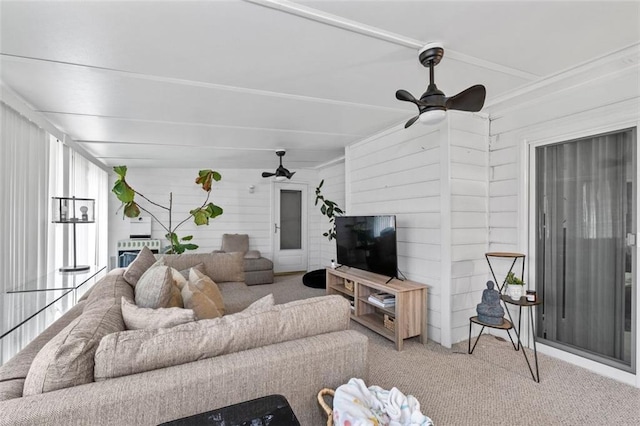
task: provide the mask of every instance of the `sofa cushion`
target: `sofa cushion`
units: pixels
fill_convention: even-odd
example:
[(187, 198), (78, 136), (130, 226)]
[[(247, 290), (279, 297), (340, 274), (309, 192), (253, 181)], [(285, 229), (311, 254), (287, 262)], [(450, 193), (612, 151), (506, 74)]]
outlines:
[[(133, 299), (133, 289), (123, 278), (121, 273), (113, 273), (106, 276), (96, 284), (96, 287), (87, 301), (81, 315), (74, 320), (54, 337), (39, 351), (29, 369), (25, 382), (23, 391), (24, 397), (91, 382), (93, 379), (94, 355), (100, 341), (106, 335), (125, 330), (121, 309), (121, 297)], [(99, 292), (104, 295), (104, 299), (93, 297)]]
[(166, 265), (170, 266), (180, 271), (196, 266), (200, 263), (204, 263), (204, 272), (214, 281), (218, 283), (223, 282), (244, 282), (244, 265), (243, 254), (239, 252), (233, 253), (194, 253), (171, 255), (164, 255), (163, 258)]
[(228, 253), (235, 252), (239, 252), (246, 253), (249, 249), (249, 238), (247, 234), (223, 234), (221, 248), (222, 251)]
[(167, 307), (172, 295), (172, 287), (175, 285), (172, 272), (170, 267), (161, 264), (157, 264), (147, 270), (139, 279), (135, 287), (135, 304), (143, 308), (149, 308), (154, 309)]
[(220, 314), (224, 315), (226, 311), (225, 308), (222, 294), (216, 283), (203, 273), (195, 269), (192, 269), (189, 276), (189, 283), (193, 284), (209, 298), (213, 301)]
[(126, 269), (124, 275), (124, 279), (131, 285), (135, 287), (138, 281), (142, 276), (146, 270), (150, 268), (156, 261), (155, 257), (149, 248), (145, 246), (140, 251), (137, 256), (134, 260)]
[(244, 258), (247, 259), (257, 259), (261, 258), (261, 254), (259, 250), (249, 250), (244, 254)]
[(95, 363), (94, 377), (96, 381), (162, 368), (281, 342), (335, 331), (348, 329), (350, 316), (349, 302), (341, 296), (331, 295), (291, 302), (256, 312), (242, 312), (210, 320), (203, 320), (185, 324), (168, 329), (123, 331), (103, 337), (95, 356)]
[(127, 330), (163, 328), (167, 328), (193, 321), (195, 321), (195, 315), (193, 310), (175, 307), (154, 309), (146, 308), (140, 308), (131, 301), (123, 297), (121, 300), (121, 306), (123, 318)]
[(0, 402), (3, 401), (22, 397), (25, 379), (13, 379), (5, 381), (0, 381)]
[(253, 271), (272, 270), (273, 268), (273, 262), (266, 258), (250, 259), (245, 257), (244, 262), (244, 271), (247, 272)]

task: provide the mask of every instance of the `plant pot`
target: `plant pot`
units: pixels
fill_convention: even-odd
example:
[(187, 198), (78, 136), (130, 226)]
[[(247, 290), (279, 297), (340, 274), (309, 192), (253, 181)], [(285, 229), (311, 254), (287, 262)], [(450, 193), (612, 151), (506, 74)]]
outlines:
[(514, 300), (519, 300), (524, 294), (524, 286), (522, 285), (508, 285), (507, 291), (509, 296)]

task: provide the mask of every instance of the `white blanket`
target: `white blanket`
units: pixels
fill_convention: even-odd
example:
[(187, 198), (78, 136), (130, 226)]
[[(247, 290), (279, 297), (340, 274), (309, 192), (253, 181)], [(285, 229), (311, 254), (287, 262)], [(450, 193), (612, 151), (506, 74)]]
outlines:
[(376, 386), (367, 387), (362, 379), (352, 378), (348, 383), (337, 387), (333, 401), (333, 418), (335, 426), (433, 426), (432, 420), (420, 412), (420, 404), (412, 395), (406, 396), (395, 387), (388, 391)]

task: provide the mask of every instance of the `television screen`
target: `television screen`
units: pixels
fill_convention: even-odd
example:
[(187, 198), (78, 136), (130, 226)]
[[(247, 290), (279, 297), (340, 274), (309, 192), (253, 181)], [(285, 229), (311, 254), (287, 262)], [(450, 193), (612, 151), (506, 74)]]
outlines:
[(336, 227), (337, 260), (339, 264), (384, 275), (390, 277), (397, 277), (396, 228), (396, 220), (394, 215), (386, 215), (384, 216), (348, 216), (336, 217), (335, 223)]

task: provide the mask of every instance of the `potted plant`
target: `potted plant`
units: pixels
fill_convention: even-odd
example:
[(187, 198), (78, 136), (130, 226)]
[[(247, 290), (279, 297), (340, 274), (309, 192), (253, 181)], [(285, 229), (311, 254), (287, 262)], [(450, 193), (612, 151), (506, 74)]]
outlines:
[[(200, 170), (195, 181), (206, 193), (206, 199), (202, 204), (189, 211), (189, 216), (177, 224), (173, 219), (173, 200), (171, 191), (169, 195), (169, 206), (160, 204), (151, 200), (130, 186), (126, 180), (127, 166), (117, 166), (113, 168), (118, 177), (113, 187), (112, 191), (122, 203), (123, 215), (130, 218), (138, 217), (143, 210), (152, 217), (166, 232), (165, 236), (170, 244), (165, 252), (169, 254), (181, 254), (188, 250), (196, 250), (198, 245), (191, 243), (192, 235), (179, 237), (176, 232), (180, 226), (192, 218), (196, 225), (209, 225), (209, 221), (223, 214), (223, 209), (209, 201), (213, 183), (222, 180), (219, 172), (208, 169)], [(145, 207), (133, 198), (137, 195), (149, 204), (165, 211), (168, 217), (168, 221), (166, 225), (155, 215), (149, 210), (149, 206)]]
[(515, 300), (519, 300), (524, 294), (524, 282), (519, 278), (512, 272), (509, 272), (506, 277), (505, 282), (507, 286), (507, 293), (511, 298)]
[(329, 218), (329, 223), (330, 227), (328, 231), (323, 233), (323, 236), (328, 238), (329, 242), (336, 238), (335, 223), (335, 216), (341, 216), (345, 213), (336, 203), (325, 198), (322, 193), (321, 189), (324, 183), (324, 178), (317, 187), (315, 191), (316, 195), (315, 204), (317, 206), (319, 201), (321, 201), (321, 213)]

